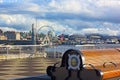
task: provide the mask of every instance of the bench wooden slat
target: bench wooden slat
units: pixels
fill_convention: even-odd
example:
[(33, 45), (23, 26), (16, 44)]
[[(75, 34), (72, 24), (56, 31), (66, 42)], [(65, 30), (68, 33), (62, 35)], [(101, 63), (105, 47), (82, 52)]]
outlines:
[(107, 79), (111, 78), (118, 77), (120, 76), (120, 69), (118, 70), (107, 71), (103, 72), (103, 79)]
[[(120, 48), (116, 49), (108, 49), (94, 50), (82, 50), (81, 53), (82, 51), (84, 58), (85, 56), (85, 64), (90, 64), (94, 65), (97, 69), (100, 69), (103, 73), (103, 79), (107, 79), (111, 78), (118, 77), (120, 76)], [(107, 64), (105, 69), (103, 66), (104, 62), (114, 62), (117, 66), (118, 67), (113, 66), (115, 65)]]

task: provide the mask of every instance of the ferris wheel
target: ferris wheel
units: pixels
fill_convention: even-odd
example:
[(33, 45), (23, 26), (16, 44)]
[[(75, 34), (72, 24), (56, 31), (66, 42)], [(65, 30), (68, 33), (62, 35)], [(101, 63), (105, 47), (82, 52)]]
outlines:
[[(45, 37), (42, 39), (41, 45), (52, 45), (52, 38), (56, 36), (55, 31), (52, 26), (46, 25), (42, 26), (38, 29), (37, 34), (39, 34), (39, 32), (42, 32), (42, 31), (45, 32), (46, 34), (45, 34)], [(47, 30), (48, 30), (48, 31)], [(46, 32), (47, 32), (47, 33)]]

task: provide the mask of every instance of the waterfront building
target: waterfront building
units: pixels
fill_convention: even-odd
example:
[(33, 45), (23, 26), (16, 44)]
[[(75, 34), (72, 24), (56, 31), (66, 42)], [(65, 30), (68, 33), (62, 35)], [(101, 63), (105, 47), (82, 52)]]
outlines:
[(8, 32), (4, 32), (4, 34), (7, 38), (9, 40), (20, 40), (21, 37), (19, 32), (11, 31), (6, 31)]
[(7, 40), (7, 37), (3, 35), (0, 35), (0, 40)]
[(3, 35), (3, 32), (0, 28), (0, 35)]
[(0, 40), (7, 40), (7, 37), (3, 35), (5, 34), (3, 32), (0, 28)]

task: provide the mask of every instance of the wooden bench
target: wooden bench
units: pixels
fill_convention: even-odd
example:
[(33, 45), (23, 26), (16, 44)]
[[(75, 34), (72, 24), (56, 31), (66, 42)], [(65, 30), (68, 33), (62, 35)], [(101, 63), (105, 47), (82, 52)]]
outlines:
[(111, 78), (118, 77), (120, 76), (120, 48), (116, 49), (108, 49), (94, 50), (83, 50), (81, 51), (83, 55), (85, 58), (85, 64), (92, 64), (96, 69), (100, 69), (103, 73), (103, 80)]

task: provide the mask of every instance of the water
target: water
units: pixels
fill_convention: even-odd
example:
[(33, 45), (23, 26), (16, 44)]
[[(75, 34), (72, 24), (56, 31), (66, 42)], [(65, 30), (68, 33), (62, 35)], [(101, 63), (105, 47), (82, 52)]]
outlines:
[(60, 46), (55, 46), (51, 48), (46, 48), (45, 51), (48, 52), (55, 52), (62, 53), (62, 54), (69, 49), (79, 49), (74, 45), (58, 45)]
[(84, 50), (89, 49), (101, 49), (114, 48), (120, 48), (120, 44), (89, 44), (87, 45), (61, 45), (55, 46), (51, 48), (45, 48), (45, 51), (48, 52), (58, 52), (63, 54), (63, 53), (69, 49), (83, 50), (86, 49)]

